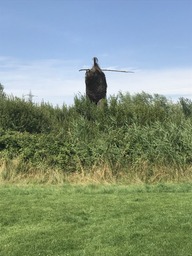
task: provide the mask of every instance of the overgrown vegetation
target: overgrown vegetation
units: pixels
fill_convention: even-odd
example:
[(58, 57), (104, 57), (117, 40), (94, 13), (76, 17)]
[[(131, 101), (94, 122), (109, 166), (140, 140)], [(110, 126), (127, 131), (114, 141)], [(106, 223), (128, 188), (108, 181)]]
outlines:
[(162, 95), (151, 95), (144, 92), (133, 95), (120, 93), (115, 96), (110, 96), (107, 102), (98, 107), (90, 102), (83, 96), (79, 95), (74, 98), (74, 104), (70, 106), (54, 107), (47, 103), (38, 104), (15, 97), (4, 95), (2, 86), (0, 96), (0, 146), (1, 176), (2, 180), (8, 180), (19, 175), (25, 177), (41, 172), (53, 174), (56, 170), (60, 178), (53, 177), (56, 183), (60, 179), (65, 180), (68, 173), (74, 176), (78, 173), (85, 177), (104, 180), (111, 179), (116, 180), (123, 179), (129, 182), (147, 182), (191, 180), (192, 149), (192, 101), (182, 98), (175, 104)]

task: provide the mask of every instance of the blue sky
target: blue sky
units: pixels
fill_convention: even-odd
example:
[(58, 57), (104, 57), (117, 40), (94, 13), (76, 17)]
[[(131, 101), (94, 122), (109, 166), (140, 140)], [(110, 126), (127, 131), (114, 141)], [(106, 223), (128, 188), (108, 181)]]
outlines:
[(72, 104), (74, 96), (79, 93), (85, 94), (84, 72), (78, 72), (80, 68), (92, 66), (92, 57), (97, 56), (101, 67), (134, 70), (135, 74), (112, 73), (106, 72), (108, 87), (108, 96), (116, 94), (120, 91), (134, 93), (144, 91), (150, 93), (159, 93), (172, 98), (185, 97), (192, 98), (192, 0), (187, 0), (0, 0), (0, 81), (4, 86), (6, 93), (22, 97), (31, 91), (36, 97), (32, 100), (36, 102), (47, 101), (55, 105)]

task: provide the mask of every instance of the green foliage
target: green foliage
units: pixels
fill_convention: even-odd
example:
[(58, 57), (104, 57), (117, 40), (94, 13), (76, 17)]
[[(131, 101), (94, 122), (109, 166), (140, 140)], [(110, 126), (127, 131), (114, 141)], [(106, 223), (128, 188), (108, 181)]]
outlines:
[(177, 103), (173, 103), (165, 97), (161, 95), (152, 95), (142, 92), (143, 93), (132, 95), (119, 93), (118, 95), (109, 97), (108, 101), (98, 106), (92, 103), (83, 96), (79, 95), (74, 98), (74, 105), (70, 106), (54, 107), (49, 104), (37, 104), (14, 97), (0, 97), (0, 159), (10, 159), (19, 158), (21, 162), (37, 167), (42, 165), (46, 168), (59, 169), (65, 172), (71, 172), (83, 170), (90, 170), (95, 166), (100, 166), (107, 164), (115, 175), (122, 171), (129, 173), (132, 170), (139, 170), (145, 164), (148, 175), (153, 175), (154, 168), (159, 167), (169, 167), (173, 169), (185, 171), (190, 167), (192, 160), (192, 111), (191, 102), (186, 99), (182, 99)]
[(4, 87), (0, 82), (0, 98), (5, 97), (4, 88)]
[(192, 115), (192, 101), (190, 99), (180, 98), (180, 103), (182, 107), (184, 115), (187, 117), (191, 117)]
[(27, 102), (18, 98), (8, 97), (6, 98), (0, 98), (0, 125), (1, 129), (8, 130), (23, 132), (26, 131), (32, 133), (46, 132), (49, 131), (50, 122), (50, 118), (47, 114), (45, 108), (44, 110), (43, 106), (40, 108), (34, 105), (30, 102)]

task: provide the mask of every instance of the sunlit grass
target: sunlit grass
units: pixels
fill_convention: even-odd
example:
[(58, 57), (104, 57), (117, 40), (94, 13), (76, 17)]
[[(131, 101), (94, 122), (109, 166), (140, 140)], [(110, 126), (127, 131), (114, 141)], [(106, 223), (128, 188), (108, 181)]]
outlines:
[(164, 256), (169, 255), (190, 255), (192, 250), (192, 188), (191, 184), (171, 185), (160, 184), (155, 186), (144, 185), (130, 186), (118, 186), (113, 185), (103, 186), (99, 185), (73, 186), (69, 185), (61, 186), (12, 186), (8, 185), (0, 187), (0, 255), (4, 256), (57, 255), (136, 255), (160, 255)]

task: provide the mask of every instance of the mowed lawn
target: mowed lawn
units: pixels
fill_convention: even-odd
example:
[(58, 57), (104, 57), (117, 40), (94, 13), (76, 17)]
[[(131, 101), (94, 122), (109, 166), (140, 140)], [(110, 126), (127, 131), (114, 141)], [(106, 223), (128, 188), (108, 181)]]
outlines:
[(89, 256), (96, 255), (100, 256), (109, 255), (131, 255), (135, 256), (140, 255), (168, 256), (173, 255), (183, 256), (192, 255), (192, 185), (188, 184), (172, 185), (166, 185), (160, 184), (154, 186), (140, 185), (142, 186), (98, 185), (78, 185), (52, 186), (28, 185), (24, 186), (18, 185), (1, 185), (0, 192), (0, 256), (38, 256), (85, 255)]

